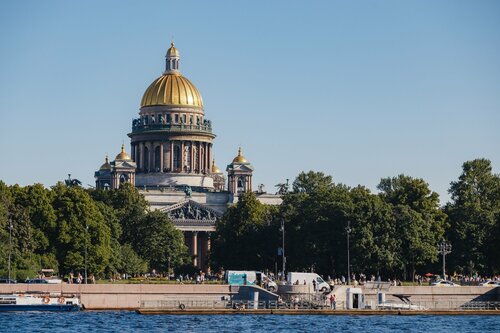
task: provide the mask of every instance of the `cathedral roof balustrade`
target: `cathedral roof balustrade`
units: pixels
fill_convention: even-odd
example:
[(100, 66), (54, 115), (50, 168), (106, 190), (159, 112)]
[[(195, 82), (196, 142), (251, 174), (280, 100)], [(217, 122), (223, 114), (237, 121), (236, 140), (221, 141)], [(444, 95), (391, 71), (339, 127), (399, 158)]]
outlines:
[(211, 122), (206, 119), (202, 125), (190, 124), (180, 124), (162, 123), (144, 124), (144, 121), (139, 118), (133, 120), (132, 125), (132, 134), (141, 133), (153, 131), (162, 131), (171, 132), (178, 133), (176, 132), (185, 133), (196, 133), (209, 134), (213, 137), (212, 131)]

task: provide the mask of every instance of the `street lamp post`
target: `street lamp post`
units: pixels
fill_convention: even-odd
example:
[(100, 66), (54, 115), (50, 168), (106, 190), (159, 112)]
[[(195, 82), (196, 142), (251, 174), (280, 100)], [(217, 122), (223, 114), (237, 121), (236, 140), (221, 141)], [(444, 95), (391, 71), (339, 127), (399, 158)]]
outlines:
[(11, 281), (11, 261), (12, 243), (12, 231), (13, 227), (11, 219), (9, 219), (9, 247), (8, 266), (8, 282), (10, 285)]
[(84, 258), (85, 263), (85, 267), (84, 274), (85, 284), (87, 284), (87, 247), (88, 229), (88, 225), (86, 225), (85, 228), (85, 260)]
[(444, 240), (442, 240), (441, 243), (438, 244), (437, 249), (439, 254), (442, 254), (443, 258), (443, 279), (447, 280), (446, 279), (445, 270), (445, 258), (447, 254), (451, 253), (452, 247), (452, 245), (448, 242)]
[(285, 271), (286, 266), (285, 247), (285, 229), (284, 220), (281, 220), (282, 241), (282, 266), (283, 282), (285, 279)]
[(348, 225), (346, 228), (347, 240), (347, 276), (348, 274), (347, 280), (349, 286), (350, 284), (350, 234), (352, 230), (351, 231), (350, 222), (349, 220)]

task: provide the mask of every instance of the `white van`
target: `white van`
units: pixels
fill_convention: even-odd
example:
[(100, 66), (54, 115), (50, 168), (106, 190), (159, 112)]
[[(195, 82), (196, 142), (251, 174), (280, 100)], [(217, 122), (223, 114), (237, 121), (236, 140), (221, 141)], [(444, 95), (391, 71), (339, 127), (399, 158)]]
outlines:
[(226, 272), (225, 278), (227, 283), (231, 285), (258, 285), (265, 288), (270, 291), (273, 292), (277, 291), (277, 284), (263, 273), (258, 271), (234, 271), (230, 270)]
[(289, 284), (296, 284), (301, 285), (305, 284), (309, 285), (313, 285), (313, 281), (315, 281), (317, 291), (321, 291), (323, 293), (329, 293), (331, 290), (330, 285), (322, 279), (319, 275), (315, 273), (293, 272), (289, 272), (287, 276), (287, 280)]

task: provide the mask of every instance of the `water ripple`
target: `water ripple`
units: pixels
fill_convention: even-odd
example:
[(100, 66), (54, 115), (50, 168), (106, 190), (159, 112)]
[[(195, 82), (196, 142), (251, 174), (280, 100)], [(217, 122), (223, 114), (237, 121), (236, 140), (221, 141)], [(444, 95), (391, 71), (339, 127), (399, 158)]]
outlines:
[(228, 315), (224, 316), (218, 315), (152, 315), (142, 316), (133, 312), (121, 311), (86, 311), (77, 313), (57, 313), (35, 312), (0, 313), (0, 332), (11, 332), (15, 333), (30, 332), (48, 332), (55, 333), (72, 331), (79, 332), (191, 332), (259, 332), (263, 331), (282, 332), (312, 332), (316, 333), (340, 331), (344, 332), (367, 331), (376, 333), (381, 332), (419, 332), (452, 331), (453, 333), (468, 332), (494, 332), (499, 330), (500, 324), (500, 316), (431, 316), (427, 315), (411, 316), (334, 316), (300, 315), (296, 316), (282, 315)]

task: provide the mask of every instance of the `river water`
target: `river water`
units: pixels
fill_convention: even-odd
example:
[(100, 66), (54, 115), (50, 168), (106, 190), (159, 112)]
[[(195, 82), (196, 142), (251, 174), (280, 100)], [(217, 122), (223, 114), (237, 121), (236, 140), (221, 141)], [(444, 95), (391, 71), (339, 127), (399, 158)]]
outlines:
[(288, 315), (183, 315), (179, 316), (171, 315), (142, 315), (127, 311), (84, 311), (69, 313), (23, 312), (0, 313), (0, 332), (49, 332), (53, 333), (64, 332), (196, 332), (245, 332), (249, 331), (258, 332), (335, 332), (339, 331), (352, 332), (386, 332), (390, 331), (419, 332), (500, 332), (500, 316), (399, 316), (395, 315), (373, 316), (334, 316), (302, 315), (298, 316)]

